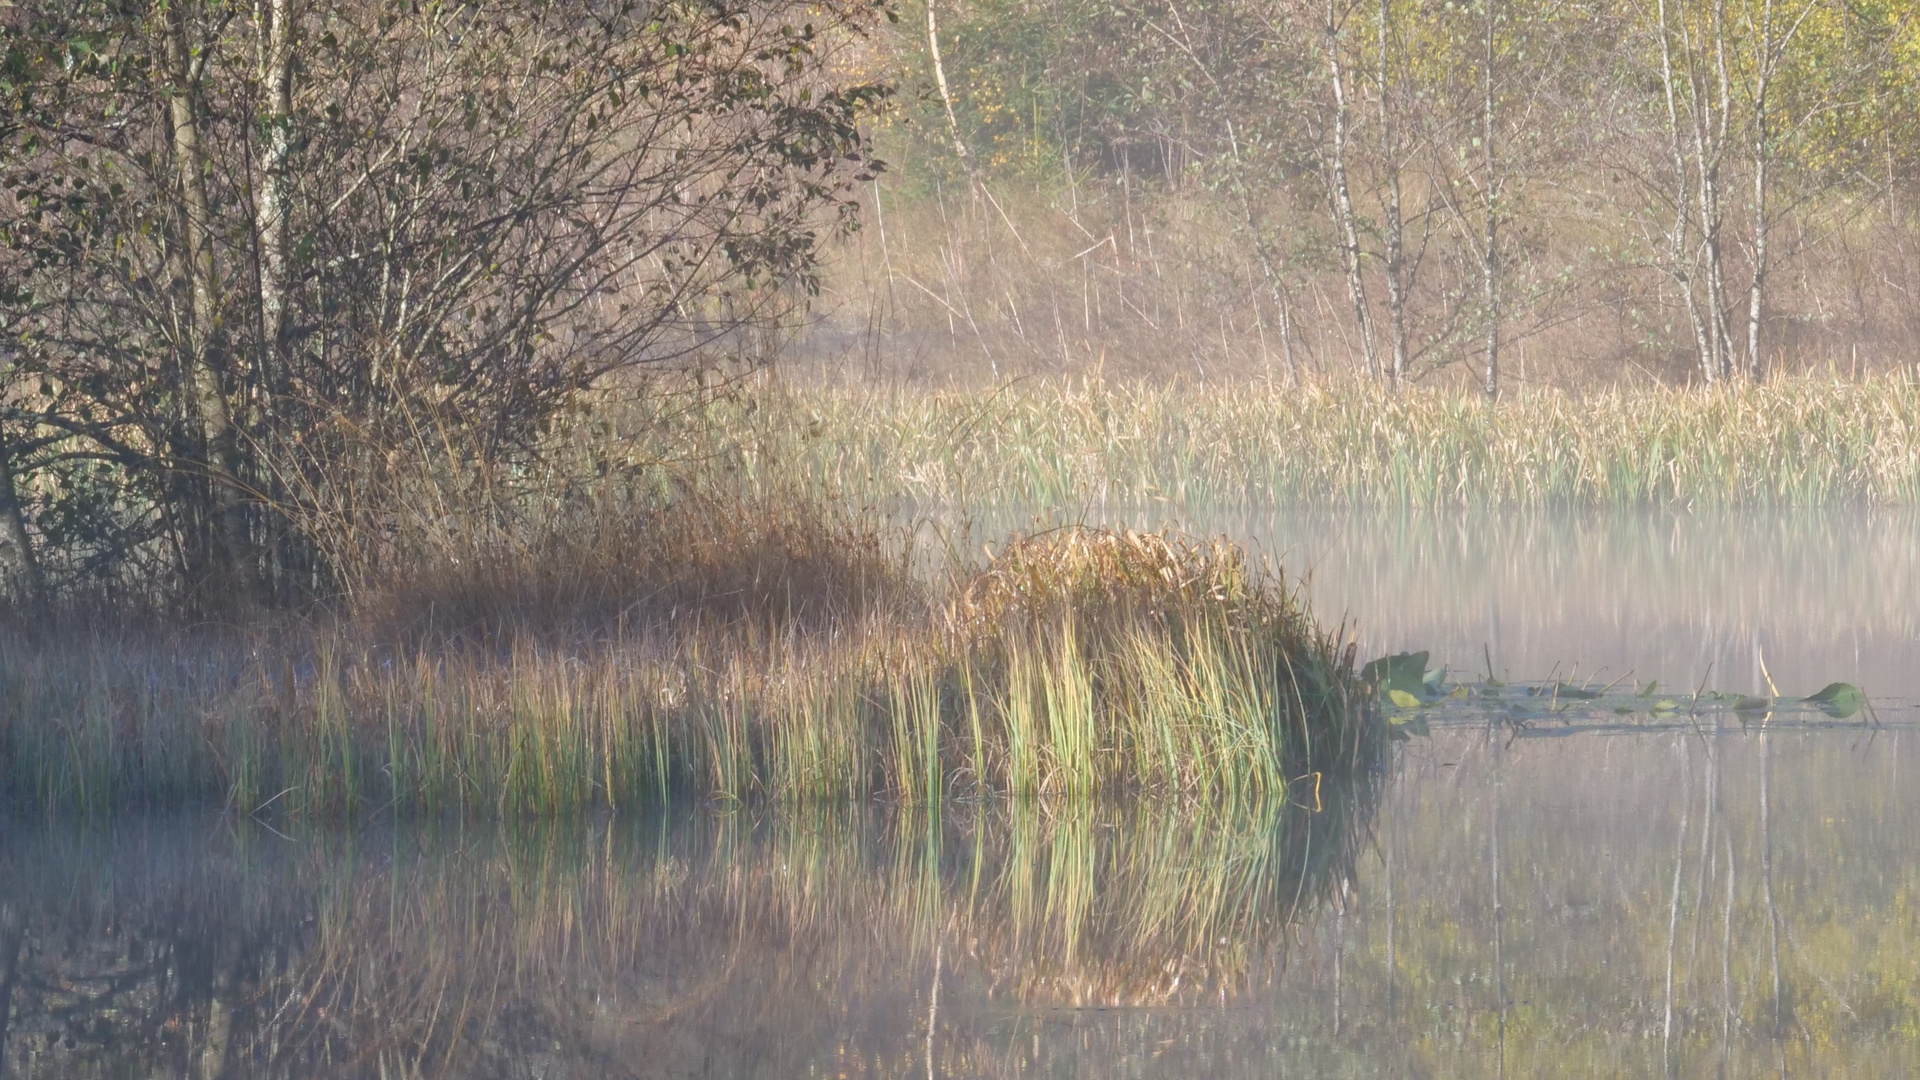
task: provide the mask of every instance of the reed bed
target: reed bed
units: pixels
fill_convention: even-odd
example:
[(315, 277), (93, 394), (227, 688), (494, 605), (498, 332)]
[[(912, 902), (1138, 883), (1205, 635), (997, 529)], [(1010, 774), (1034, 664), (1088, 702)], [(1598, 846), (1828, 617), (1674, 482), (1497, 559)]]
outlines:
[(1037, 381), (976, 390), (858, 392), (843, 387), (794, 390), (786, 407), (762, 413), (770, 461), (873, 502), (904, 496), (923, 506), (1016, 505), (1076, 510), (1093, 505), (1171, 502), (1186, 508), (1224, 510), (1281, 505), (1534, 506), (1920, 504), (1920, 378), (1910, 370), (1861, 380), (1806, 375), (1706, 389), (1619, 385), (1580, 394), (1544, 389), (1519, 389), (1492, 406), (1476, 395), (1442, 388), (1393, 393), (1374, 383), (1345, 379), (1212, 385)]
[[(1081, 796), (1125, 791), (1224, 801), (1279, 799), (1303, 775), (1372, 768), (1387, 743), (1383, 723), (1342, 639), (1317, 626), (1282, 580), (1225, 542), (1073, 528), (1016, 540), (983, 567), (912, 604), (901, 596), (811, 618), (749, 616), (710, 606), (584, 639), (490, 625), (482, 635), (426, 640), (334, 625), (300, 647), (145, 649), (100, 636), (53, 648), (12, 637), (0, 647), (0, 788), (20, 807), (101, 814), (130, 805), (217, 801), (237, 811), (343, 816), (383, 810), (557, 816), (696, 798), (735, 803), (888, 801), (929, 806), (958, 795)], [(753, 562), (764, 605), (783, 594), (777, 566)]]

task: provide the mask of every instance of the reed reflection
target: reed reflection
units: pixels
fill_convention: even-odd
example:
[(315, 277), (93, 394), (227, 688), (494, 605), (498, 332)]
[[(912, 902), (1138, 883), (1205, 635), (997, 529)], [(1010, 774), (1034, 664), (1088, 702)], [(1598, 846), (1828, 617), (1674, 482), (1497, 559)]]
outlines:
[(1, 845), (0, 960), (2, 1063), (11, 1076), (368, 1076), (765, 1076), (992, 1072), (1032, 1055), (1038, 1042), (1019, 1034), (1035, 1020), (1128, 1009), (1143, 1016), (1234, 1005), (1283, 966), (1289, 931), (1347, 888), (1374, 812), (1376, 776), (1351, 784), (1301, 782), (1309, 806), (997, 805), (926, 814), (846, 810), (763, 818), (734, 814), (513, 829), (408, 828), (283, 836), (256, 824), (148, 820), (90, 834), (16, 825)]
[(1443, 723), (1401, 746), (1393, 775), (1364, 774), (1358, 788), (1294, 783), (1295, 804), (1240, 809), (1147, 802), (948, 805), (942, 815), (853, 808), (762, 816), (726, 812), (511, 830), (434, 827), (276, 833), (210, 819), (146, 820), (85, 834), (11, 822), (0, 834), (0, 973), (9, 1077), (846, 1077), (1382, 1076), (1654, 1076), (1905, 1075), (1920, 1019), (1920, 805), (1909, 794), (1920, 751), (1916, 728), (1717, 710), (1675, 727)]

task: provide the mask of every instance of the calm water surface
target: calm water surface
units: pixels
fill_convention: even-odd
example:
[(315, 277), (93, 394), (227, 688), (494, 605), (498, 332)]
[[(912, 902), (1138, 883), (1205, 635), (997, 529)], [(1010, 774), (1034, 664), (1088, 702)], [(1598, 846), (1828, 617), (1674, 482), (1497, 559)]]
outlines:
[(1613, 734), (1541, 723), (1516, 734), (1461, 719), (1408, 744), (1395, 772), (1354, 789), (1323, 785), (1317, 804), (1224, 813), (1165, 807), (950, 807), (940, 819), (875, 811), (771, 817), (709, 812), (542, 829), (376, 828), (341, 834), (200, 817), (130, 821), (92, 830), (13, 823), (0, 844), (0, 975), (7, 990), (4, 1062), (10, 1076), (1007, 1076), (1903, 1076), (1920, 1059), (1920, 804), (1907, 789), (1920, 766), (1920, 730), (1787, 720), (1744, 727), (1719, 717), (1699, 726)]

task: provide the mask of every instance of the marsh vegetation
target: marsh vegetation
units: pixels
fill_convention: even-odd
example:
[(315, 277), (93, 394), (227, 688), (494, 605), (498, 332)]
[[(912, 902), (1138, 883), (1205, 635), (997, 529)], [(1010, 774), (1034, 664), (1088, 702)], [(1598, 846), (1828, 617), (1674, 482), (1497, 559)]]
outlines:
[[(336, 814), (405, 810), (554, 815), (664, 803), (676, 795), (736, 802), (886, 801), (937, 806), (950, 796), (1148, 794), (1237, 802), (1280, 799), (1297, 778), (1377, 768), (1386, 739), (1372, 687), (1357, 677), (1352, 646), (1317, 626), (1283, 584), (1226, 542), (1202, 544), (1148, 534), (1069, 529), (1014, 541), (979, 571), (936, 593), (844, 533), (756, 535), (764, 519), (705, 539), (682, 516), (672, 519), (673, 568), (696, 566), (684, 543), (707, 539), (729, 564), (710, 595), (644, 596), (600, 621), (535, 621), (501, 601), (541, 583), (537, 573), (458, 584), (488, 591), (484, 609), (460, 608), (458, 593), (416, 635), (357, 640), (350, 625), (301, 641), (156, 654), (114, 637), (8, 643), (7, 789), (16, 807), (91, 813), (190, 801), (230, 808)], [(823, 543), (818, 562), (785, 545), (806, 538)], [(875, 560), (848, 566), (845, 555), (865, 551)]]

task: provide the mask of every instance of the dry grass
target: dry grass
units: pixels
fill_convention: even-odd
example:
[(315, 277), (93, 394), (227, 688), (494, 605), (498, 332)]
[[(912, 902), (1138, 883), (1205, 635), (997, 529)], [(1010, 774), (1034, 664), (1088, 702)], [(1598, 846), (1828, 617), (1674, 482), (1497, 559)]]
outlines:
[(1828, 376), (1801, 376), (1707, 390), (1622, 385), (1583, 395), (1546, 391), (1513, 393), (1491, 408), (1475, 395), (1444, 390), (1392, 393), (1371, 383), (1346, 379), (1219, 385), (1026, 382), (989, 390), (859, 392), (845, 387), (800, 391), (762, 423), (792, 470), (865, 500), (909, 497), (921, 506), (1053, 508), (1071, 515), (1092, 506), (1172, 503), (1189, 510), (1225, 510), (1296, 504), (1447, 506), (1807, 505), (1920, 503), (1920, 376), (1902, 372), (1858, 381)]
[(413, 568), (355, 596), (353, 622), (376, 637), (414, 645), (509, 641), (530, 635), (554, 639), (612, 640), (669, 626), (751, 624), (770, 631), (792, 626), (816, 631), (879, 610), (923, 605), (925, 588), (908, 575), (903, 552), (870, 517), (787, 491), (764, 492), (747, 497), (711, 490), (688, 490), (650, 506), (628, 503), (574, 509), (526, 526), (522, 535), (478, 541), (456, 536), (416, 553)]

